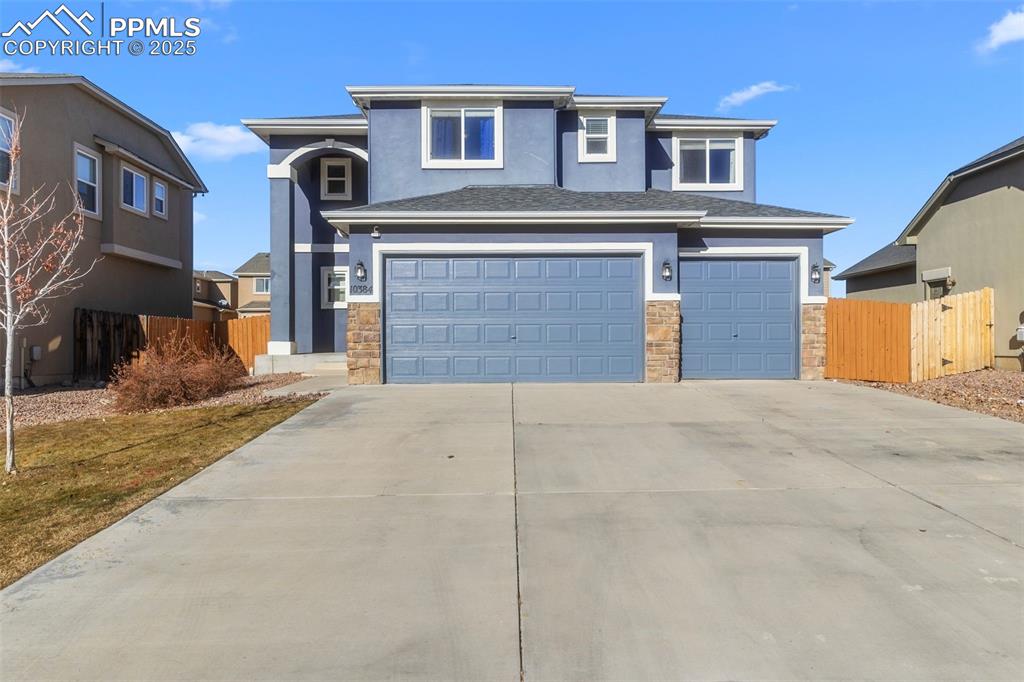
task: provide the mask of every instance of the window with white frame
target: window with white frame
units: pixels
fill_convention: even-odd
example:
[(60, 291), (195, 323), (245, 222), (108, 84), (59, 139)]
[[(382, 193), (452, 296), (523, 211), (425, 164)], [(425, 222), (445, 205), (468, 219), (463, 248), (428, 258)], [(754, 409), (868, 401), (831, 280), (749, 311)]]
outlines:
[(255, 294), (270, 294), (270, 277), (256, 277), (253, 282), (253, 290)]
[(499, 104), (458, 106), (442, 104), (438, 105), (423, 105), (422, 110), (422, 164), (424, 168), (501, 168), (503, 159), (503, 107)]
[(12, 146), (16, 120), (14, 114), (4, 109), (0, 109), (0, 186), (5, 188), (10, 185), (12, 191), (16, 192), (18, 185), (18, 174), (12, 156)]
[(616, 118), (614, 113), (606, 112), (605, 113), (581, 114), (579, 118), (578, 135), (578, 161), (582, 163), (591, 162), (614, 162), (616, 158)]
[(743, 190), (743, 152), (742, 137), (674, 137), (673, 142), (673, 161), (674, 165), (673, 182), (673, 189), (730, 190)]
[(153, 184), (154, 189), (153, 194), (153, 211), (155, 215), (163, 218), (167, 218), (167, 186), (164, 182), (154, 179)]
[(327, 309), (347, 308), (347, 290), (348, 266), (323, 266), (321, 270), (321, 308)]
[(76, 189), (84, 213), (98, 218), (100, 216), (102, 196), (100, 189), (101, 181), (101, 159), (99, 154), (80, 145), (76, 144), (74, 149)]
[(320, 166), (320, 198), (324, 200), (351, 200), (352, 196), (351, 179), (352, 160), (348, 158), (322, 158)]
[(121, 205), (126, 209), (146, 215), (147, 211), (148, 180), (146, 175), (126, 165), (122, 165), (122, 174)]

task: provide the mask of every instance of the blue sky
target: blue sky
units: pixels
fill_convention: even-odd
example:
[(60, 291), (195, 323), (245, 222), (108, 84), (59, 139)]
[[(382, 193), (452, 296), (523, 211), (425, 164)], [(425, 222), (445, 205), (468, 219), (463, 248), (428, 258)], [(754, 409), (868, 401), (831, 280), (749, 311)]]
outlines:
[[(779, 119), (779, 125), (758, 146), (758, 201), (852, 216), (858, 222), (826, 240), (826, 256), (844, 268), (895, 238), (948, 171), (1024, 134), (1024, 4), (985, 2), (582, 3), (427, 3), (256, 2), (205, 0), (190, 2), (106, 2), (106, 16), (202, 17), (197, 56), (158, 56), (0, 57), (0, 68), (81, 73), (174, 132), (184, 133), (189, 154), (212, 192), (196, 200), (195, 267), (231, 271), (269, 243), (265, 148), (236, 127), (240, 118), (353, 112), (344, 85), (473, 82), (576, 85), (579, 92), (669, 96), (666, 112)], [(3, 27), (60, 4), (3, 0), (0, 17)], [(99, 2), (68, 2), (72, 9), (98, 11)]]

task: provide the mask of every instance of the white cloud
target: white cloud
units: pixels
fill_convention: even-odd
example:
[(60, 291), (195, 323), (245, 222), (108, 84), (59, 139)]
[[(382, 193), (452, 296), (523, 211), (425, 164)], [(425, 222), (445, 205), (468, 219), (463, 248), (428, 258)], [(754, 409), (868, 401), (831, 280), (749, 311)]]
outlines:
[(741, 90), (735, 91), (724, 97), (720, 101), (718, 107), (718, 111), (725, 111), (742, 105), (754, 99), (770, 93), (782, 92), (793, 89), (790, 85), (781, 85), (774, 81), (764, 81)]
[(13, 73), (34, 73), (38, 72), (38, 69), (34, 67), (24, 67), (9, 59), (0, 59), (0, 72)]
[(989, 26), (987, 37), (978, 43), (976, 48), (979, 53), (986, 53), (994, 51), (1004, 45), (1013, 42), (1024, 40), (1024, 5), (1016, 11), (1010, 10), (1003, 18)]
[(236, 125), (222, 125), (210, 122), (191, 123), (184, 132), (173, 131), (172, 135), (186, 154), (203, 160), (214, 161), (227, 161), (237, 156), (264, 151), (265, 147), (259, 138), (240, 126)]
[(193, 223), (200, 223), (206, 221), (208, 216), (205, 214), (197, 210), (194, 210), (193, 215)]

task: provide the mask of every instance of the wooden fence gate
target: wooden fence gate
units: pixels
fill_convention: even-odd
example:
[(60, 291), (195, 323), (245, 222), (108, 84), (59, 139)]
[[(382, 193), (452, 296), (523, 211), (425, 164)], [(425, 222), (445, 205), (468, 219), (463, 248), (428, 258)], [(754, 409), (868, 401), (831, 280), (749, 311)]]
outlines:
[(900, 383), (915, 382), (994, 366), (994, 296), (991, 287), (980, 290), (912, 304), (848, 299), (829, 299), (826, 308), (826, 378), (849, 379)]

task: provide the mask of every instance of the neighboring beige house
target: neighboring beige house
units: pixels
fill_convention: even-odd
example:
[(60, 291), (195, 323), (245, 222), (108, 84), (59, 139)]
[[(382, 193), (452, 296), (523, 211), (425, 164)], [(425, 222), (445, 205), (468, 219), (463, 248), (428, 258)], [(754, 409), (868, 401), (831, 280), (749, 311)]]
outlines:
[(237, 310), (239, 317), (246, 317), (258, 315), (268, 315), (270, 311), (270, 252), (259, 252), (236, 270), (234, 274), (238, 279), (238, 291)]
[(912, 302), (991, 287), (994, 291), (995, 311), (996, 367), (1024, 370), (1024, 342), (1018, 340), (1018, 328), (1024, 327), (1024, 141), (1022, 137), (950, 173), (896, 240), (835, 277), (846, 282), (848, 298)]
[(823, 294), (826, 298), (831, 296), (831, 284), (832, 274), (836, 266), (833, 262), (827, 259), (823, 259), (822, 264), (822, 269), (824, 273), (823, 284)]
[(237, 304), (238, 281), (230, 275), (216, 270), (193, 271), (193, 310), (192, 317), (197, 320), (216, 321), (238, 318), (236, 310)]
[(22, 128), (23, 156), (17, 168), (9, 169), (9, 145), (0, 141), (0, 183), (12, 183), (16, 196), (25, 197), (37, 186), (57, 187), (57, 216), (70, 212), (74, 201), (69, 186), (76, 188), (84, 208), (86, 238), (79, 250), (82, 265), (100, 258), (80, 289), (49, 303), (50, 321), (44, 326), (26, 329), (17, 340), (16, 358), (20, 378), (28, 375), (36, 385), (71, 379), (74, 365), (74, 311), (76, 307), (117, 312), (189, 317), (192, 311), (193, 196), (208, 190), (168, 131), (79, 75), (0, 74), (0, 125), (9, 129), (17, 116), (26, 115)]

